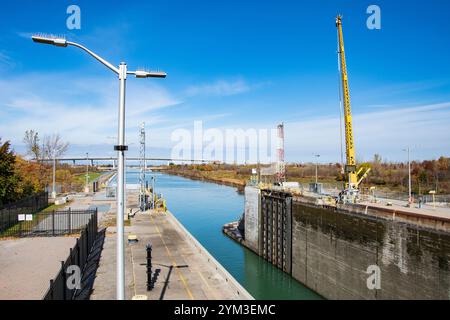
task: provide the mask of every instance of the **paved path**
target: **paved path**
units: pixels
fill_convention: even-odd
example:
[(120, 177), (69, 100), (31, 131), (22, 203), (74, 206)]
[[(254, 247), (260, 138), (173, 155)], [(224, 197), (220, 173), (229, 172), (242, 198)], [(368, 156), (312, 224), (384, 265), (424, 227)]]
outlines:
[[(418, 208), (418, 204), (414, 203), (412, 207), (407, 207), (407, 201), (396, 200), (384, 199), (378, 199), (376, 203), (368, 202), (361, 202), (360, 204), (364, 205), (368, 205), (374, 207), (385, 208), (389, 208), (395, 210), (401, 210), (401, 211), (414, 213), (432, 217), (437, 217), (450, 219), (450, 208), (446, 207), (440, 207), (436, 206), (435, 209), (431, 204), (422, 205), (422, 208)], [(393, 206), (387, 206), (387, 202), (391, 202)]]
[(41, 300), (49, 286), (49, 280), (55, 277), (59, 271), (61, 266), (61, 261), (65, 261), (69, 253), (69, 248), (73, 247), (75, 243), (75, 238), (67, 237), (53, 237), (49, 238), (25, 238), (13, 240), (4, 240), (0, 241), (0, 300), (18, 299)]
[[(412, 205), (412, 207), (407, 207), (407, 201), (397, 200), (377, 197), (377, 204), (369, 201), (361, 201), (357, 203), (364, 205), (381, 208), (386, 208), (395, 210), (399, 210), (405, 212), (410, 212), (414, 214), (419, 214), (431, 217), (445, 218), (450, 219), (450, 207), (442, 205), (437, 205), (435, 206), (431, 203), (423, 204), (420, 209), (417, 202)], [(337, 190), (333, 189), (325, 189), (324, 193), (332, 195), (337, 195)], [(319, 195), (308, 191), (304, 191), (304, 194), (314, 197), (318, 197)], [(392, 206), (387, 206), (388, 202), (392, 203)], [(371, 198), (370, 196), (367, 197)]]
[[(131, 220), (131, 226), (125, 228), (125, 235), (132, 234), (138, 235), (139, 242), (132, 244), (126, 243), (126, 299), (130, 299), (136, 295), (146, 295), (150, 300), (168, 299), (173, 300), (222, 299), (227, 300), (248, 298), (246, 291), (240, 287), (236, 288), (233, 284), (234, 279), (221, 272), (221, 267), (217, 268), (213, 261), (206, 255), (200, 252), (199, 248), (175, 222), (171, 215), (159, 212), (154, 212), (150, 214), (138, 214)], [(115, 299), (115, 249), (116, 239), (114, 226), (107, 229), (107, 235), (91, 299)], [(145, 247), (147, 243), (152, 243), (152, 258), (154, 289), (149, 293), (146, 289), (147, 278), (146, 269), (146, 251)]]
[[(74, 237), (36, 237), (32, 238), (25, 238), (6, 240), (0, 240), (0, 300), (9, 299), (34, 299), (41, 300), (49, 286), (49, 280), (55, 277), (59, 271), (61, 266), (61, 262), (67, 259), (70, 248), (74, 246), (76, 241)], [(92, 199), (92, 195), (79, 194), (66, 207), (83, 210), (88, 208), (90, 204), (96, 204)], [(60, 220), (66, 218), (58, 217), (56, 222), (64, 224), (66, 222)], [(41, 222), (36, 228), (38, 230), (45, 222)], [(102, 214), (100, 210), (99, 214), (100, 218)], [(77, 226), (77, 221), (73, 221)]]

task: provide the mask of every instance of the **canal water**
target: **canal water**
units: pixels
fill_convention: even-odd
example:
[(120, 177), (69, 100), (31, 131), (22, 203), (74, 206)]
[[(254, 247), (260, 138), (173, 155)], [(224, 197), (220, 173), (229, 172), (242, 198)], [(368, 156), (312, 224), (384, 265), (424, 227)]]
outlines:
[[(185, 227), (227, 270), (255, 299), (320, 299), (320, 297), (291, 277), (270, 264), (251, 251), (241, 246), (227, 237), (222, 232), (222, 226), (226, 223), (238, 220), (244, 209), (244, 199), (243, 195), (238, 194), (235, 188), (206, 182), (192, 180), (157, 172), (146, 175), (149, 182), (152, 174), (156, 177), (155, 191), (161, 193), (167, 201), (168, 208)], [(126, 180), (130, 184), (138, 183), (138, 172), (128, 172)]]

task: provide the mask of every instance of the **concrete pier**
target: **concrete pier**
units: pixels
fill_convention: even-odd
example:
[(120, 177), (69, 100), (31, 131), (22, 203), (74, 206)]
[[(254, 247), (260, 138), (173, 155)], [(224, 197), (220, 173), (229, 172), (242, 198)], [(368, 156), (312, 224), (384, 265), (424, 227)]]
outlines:
[[(125, 228), (125, 235), (135, 235), (138, 241), (134, 243), (126, 243), (125, 249), (126, 259), (125, 264), (126, 276), (126, 299), (131, 299), (136, 296), (145, 295), (147, 299), (156, 300), (168, 299), (173, 300), (200, 300), (221, 299), (225, 300), (246, 299), (252, 299), (251, 295), (210, 255), (175, 218), (170, 212), (155, 211), (136, 214)], [(116, 299), (115, 275), (115, 257), (116, 235), (114, 225), (107, 228), (105, 243), (91, 297), (94, 300)], [(147, 291), (146, 248), (147, 243), (152, 245), (152, 277), (155, 286), (151, 291)], [(113, 207), (110, 211), (113, 215), (115, 211)]]

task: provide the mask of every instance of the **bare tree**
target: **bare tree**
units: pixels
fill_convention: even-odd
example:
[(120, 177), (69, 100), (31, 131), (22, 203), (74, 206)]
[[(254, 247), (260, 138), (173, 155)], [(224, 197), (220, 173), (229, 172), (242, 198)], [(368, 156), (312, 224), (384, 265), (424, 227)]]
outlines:
[(60, 156), (62, 155), (68, 150), (69, 144), (68, 142), (64, 142), (59, 134), (54, 134), (50, 136), (45, 136), (43, 142), (43, 157), (49, 159), (55, 158)]
[(25, 143), (26, 151), (26, 155), (28, 155), (33, 156), (36, 160), (40, 158), (41, 154), (41, 148), (39, 145), (39, 140), (38, 132), (37, 132), (33, 130), (27, 130), (24, 137), (23, 142)]

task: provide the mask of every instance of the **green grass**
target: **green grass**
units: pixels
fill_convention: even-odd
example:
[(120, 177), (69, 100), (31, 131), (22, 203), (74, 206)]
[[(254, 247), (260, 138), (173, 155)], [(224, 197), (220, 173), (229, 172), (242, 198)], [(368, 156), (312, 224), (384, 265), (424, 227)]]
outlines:
[(36, 214), (42, 213), (46, 213), (50, 212), (54, 210), (62, 209), (63, 208), (67, 205), (71, 203), (71, 200), (63, 204), (58, 205), (52, 204), (47, 207)]
[[(74, 176), (74, 182), (77, 183), (81, 183), (81, 184), (85, 183), (86, 179), (86, 174), (76, 174), (78, 175)], [(102, 175), (102, 173), (96, 172), (92, 172), (88, 174), (89, 183), (93, 181)]]
[(48, 216), (46, 215), (40, 215), (40, 213), (45, 212), (47, 208), (35, 214), (33, 214), (33, 219), (34, 220), (30, 221), (19, 222), (14, 225), (13, 225), (1, 233), (0, 234), (0, 238), (3, 237), (17, 237), (19, 233), (21, 224), (26, 224), (26, 227), (28, 230), (31, 229)]
[(42, 213), (49, 213), (53, 211), (54, 210), (58, 210), (63, 208), (67, 205), (70, 204), (71, 201), (66, 202), (66, 203), (59, 205), (52, 204), (40, 211), (34, 214), (33, 215), (33, 219), (30, 223), (30, 221), (25, 222), (19, 222), (0, 233), (0, 238), (3, 237), (8, 236), (8, 235), (12, 237), (16, 236), (20, 229), (20, 224), (22, 223), (26, 223), (28, 224), (27, 228), (29, 229), (32, 228), (45, 218), (48, 216), (46, 215), (39, 215)]

